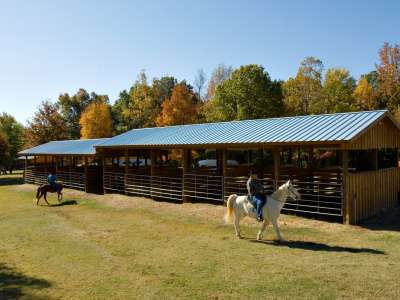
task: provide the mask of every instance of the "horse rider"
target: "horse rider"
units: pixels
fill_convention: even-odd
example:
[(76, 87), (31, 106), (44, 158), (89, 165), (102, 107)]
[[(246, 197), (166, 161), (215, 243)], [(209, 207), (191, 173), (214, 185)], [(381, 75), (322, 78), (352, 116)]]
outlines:
[(56, 183), (57, 179), (55, 174), (50, 173), (47, 178), (47, 180), (49, 184), (52, 188), (53, 190), (58, 192), (58, 187), (59, 189), (57, 182)]
[(251, 172), (249, 178), (247, 182), (247, 188), (249, 196), (250, 204), (251, 202), (256, 209), (256, 217), (257, 221), (261, 222), (265, 219), (263, 219), (262, 210), (263, 207), (266, 202), (266, 196), (262, 182), (259, 180), (256, 172)]

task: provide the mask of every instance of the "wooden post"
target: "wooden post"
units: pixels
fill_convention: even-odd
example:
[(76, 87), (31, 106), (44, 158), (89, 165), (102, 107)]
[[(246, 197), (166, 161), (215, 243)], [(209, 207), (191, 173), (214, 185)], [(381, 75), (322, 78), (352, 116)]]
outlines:
[(84, 158), (84, 165), (85, 181), (85, 192), (88, 193), (89, 191), (88, 169), (88, 158), (86, 155)]
[(352, 210), (352, 198), (348, 191), (347, 183), (348, 175), (348, 151), (346, 150), (342, 150), (342, 202), (342, 206), (343, 222), (346, 224), (353, 224), (354, 220), (354, 219), (352, 215), (353, 211)]
[(280, 158), (280, 154), (279, 149), (273, 149), (272, 154), (273, 152), (273, 156), (274, 174), (274, 190), (277, 190), (279, 186), (279, 174)]
[(153, 197), (153, 176), (155, 176), (156, 170), (156, 149), (151, 149), (150, 152), (151, 167), (150, 168), (150, 196)]
[(262, 179), (264, 178), (264, 153), (263, 148), (259, 148), (261, 149), (258, 149), (258, 157), (260, 161), (260, 165), (257, 167), (259, 167), (258, 174), (259, 178)]
[(185, 203), (190, 202), (188, 198), (185, 193), (185, 176), (187, 173), (189, 169), (189, 160), (190, 150), (188, 149), (182, 149), (182, 199), (183, 203)]
[(104, 153), (101, 153), (101, 158), (102, 170), (102, 174), (103, 186), (102, 184), (103, 190), (103, 194), (106, 194), (105, 183), (105, 174), (106, 168), (105, 157)]
[(225, 147), (221, 152), (221, 157), (222, 175), (222, 200), (224, 203), (225, 199), (225, 179), (228, 174), (227, 169), (227, 150)]
[(44, 158), (44, 171), (47, 177), (47, 155), (45, 155)]
[(129, 152), (128, 148), (126, 148), (124, 153), (125, 155), (125, 166), (124, 183), (124, 193), (127, 194), (127, 188), (126, 190), (127, 184), (127, 179), (129, 168)]
[(28, 160), (26, 155), (25, 157), (24, 166), (24, 170), (23, 175), (24, 183), (26, 183), (26, 172), (28, 164)]

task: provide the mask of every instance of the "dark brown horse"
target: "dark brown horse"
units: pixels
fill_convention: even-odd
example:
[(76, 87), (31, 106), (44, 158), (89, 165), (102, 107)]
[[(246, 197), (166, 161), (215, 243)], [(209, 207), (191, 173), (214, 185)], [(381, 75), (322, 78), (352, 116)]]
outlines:
[(50, 205), (47, 200), (47, 194), (48, 192), (53, 193), (57, 192), (58, 195), (57, 196), (58, 201), (61, 202), (62, 200), (63, 195), (62, 192), (63, 187), (62, 183), (58, 182), (57, 183), (58, 188), (56, 189), (54, 189), (51, 185), (47, 184), (43, 184), (38, 187), (36, 196), (37, 202), (37, 206), (38, 204), (40, 199), (43, 195), (45, 202), (48, 204), (46, 205)]

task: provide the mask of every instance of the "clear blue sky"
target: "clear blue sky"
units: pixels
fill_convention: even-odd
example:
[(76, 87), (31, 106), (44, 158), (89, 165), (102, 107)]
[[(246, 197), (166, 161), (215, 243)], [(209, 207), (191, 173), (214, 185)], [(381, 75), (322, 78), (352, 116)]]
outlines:
[(378, 50), (384, 42), (400, 43), (399, 24), (400, 1), (243, 1), (132, 1), (77, 1), (73, 0), (57, 1), (18, 1), (0, 0), (0, 110), (10, 113), (23, 123), (32, 116), (41, 101), (45, 99), (56, 101), (59, 94), (65, 92), (73, 94), (81, 87), (102, 94), (108, 94), (113, 103), (121, 90), (129, 88), (141, 69), (145, 69), (149, 78), (170, 75), (193, 82), (196, 71), (202, 67), (209, 77), (213, 68), (221, 62), (236, 67), (245, 64), (254, 63), (263, 65), (273, 79), (285, 79), (295, 75), (300, 61), (306, 56), (315, 56), (321, 59), (327, 67), (347, 67), (355, 78), (373, 69), (378, 59)]

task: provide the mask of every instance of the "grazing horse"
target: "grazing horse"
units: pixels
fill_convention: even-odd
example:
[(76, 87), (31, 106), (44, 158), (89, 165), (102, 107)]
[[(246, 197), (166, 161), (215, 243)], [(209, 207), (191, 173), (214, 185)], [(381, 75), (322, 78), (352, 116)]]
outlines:
[[(287, 198), (290, 197), (295, 199), (300, 197), (300, 195), (289, 180), (278, 188), (272, 195), (267, 197), (267, 201), (263, 208), (263, 214), (264, 220), (257, 235), (257, 240), (261, 240), (263, 233), (270, 222), (272, 223), (278, 240), (282, 241), (277, 221), (280, 214), (281, 210), (285, 203)], [(225, 216), (225, 221), (228, 222), (233, 220), (237, 238), (241, 238), (239, 224), (240, 220), (245, 216), (256, 218), (256, 212), (254, 206), (249, 201), (247, 195), (239, 196), (235, 194), (229, 196), (227, 203), (227, 212)]]
[(37, 202), (37, 206), (38, 204), (40, 199), (43, 195), (45, 202), (48, 204), (46, 205), (50, 205), (47, 200), (47, 194), (48, 192), (52, 193), (57, 192), (58, 195), (57, 196), (58, 201), (61, 202), (62, 200), (63, 195), (62, 192), (63, 186), (61, 182), (57, 182), (58, 188), (56, 189), (54, 189), (51, 185), (47, 184), (43, 184), (38, 187), (36, 196)]

